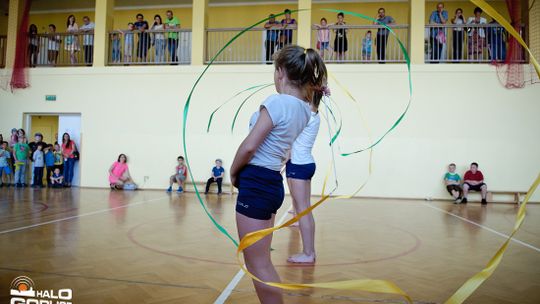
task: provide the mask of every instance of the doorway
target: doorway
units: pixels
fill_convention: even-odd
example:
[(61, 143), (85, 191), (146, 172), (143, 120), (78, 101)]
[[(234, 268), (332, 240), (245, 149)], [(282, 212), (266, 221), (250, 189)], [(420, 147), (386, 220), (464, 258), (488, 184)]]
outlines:
[[(43, 134), (43, 141), (53, 144), (57, 142), (61, 144), (63, 134), (68, 133), (82, 155), (82, 150), (81, 117), (81, 113), (25, 113), (24, 119), (25, 121), (25, 128), (29, 131), (28, 134), (29, 141), (32, 141), (35, 133), (39, 133)], [(74, 173), (72, 182), (72, 186), (80, 186), (80, 166), (79, 161), (76, 161), (74, 167)]]

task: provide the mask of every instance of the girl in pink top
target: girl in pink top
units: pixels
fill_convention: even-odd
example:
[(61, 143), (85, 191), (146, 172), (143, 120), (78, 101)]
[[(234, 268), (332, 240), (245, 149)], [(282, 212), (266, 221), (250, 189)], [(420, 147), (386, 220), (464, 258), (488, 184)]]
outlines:
[(75, 143), (70, 137), (69, 133), (64, 133), (62, 137), (62, 155), (64, 159), (64, 182), (66, 187), (71, 187), (74, 172), (75, 158), (74, 152), (77, 150)]
[(330, 38), (330, 30), (327, 24), (327, 22), (326, 18), (321, 18), (320, 23), (321, 24), (314, 24), (314, 25), (317, 29), (317, 49), (319, 50), (319, 54), (323, 59), (324, 57), (324, 51), (327, 50), (330, 55), (330, 59), (332, 56), (332, 50), (329, 44)]
[(111, 189), (123, 189), (124, 184), (129, 183), (133, 183), (132, 179), (130, 175), (129, 170), (127, 163), (127, 158), (125, 154), (120, 154), (117, 161), (113, 163), (109, 170), (109, 181)]

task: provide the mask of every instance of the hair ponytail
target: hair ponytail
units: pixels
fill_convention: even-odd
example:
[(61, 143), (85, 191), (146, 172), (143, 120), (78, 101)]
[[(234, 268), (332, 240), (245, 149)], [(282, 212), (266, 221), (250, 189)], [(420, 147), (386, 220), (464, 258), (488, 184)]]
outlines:
[(327, 71), (326, 67), (318, 52), (310, 48), (306, 49), (296, 45), (287, 45), (276, 54), (275, 63), (276, 69), (283, 68), (291, 84), (303, 90), (306, 98), (313, 106), (318, 107), (321, 99), (324, 93), (322, 89), (326, 86)]

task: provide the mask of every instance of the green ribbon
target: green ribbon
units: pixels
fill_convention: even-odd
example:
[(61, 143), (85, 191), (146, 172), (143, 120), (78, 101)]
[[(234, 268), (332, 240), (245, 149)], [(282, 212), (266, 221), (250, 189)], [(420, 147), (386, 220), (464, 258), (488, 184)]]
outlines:
[[(189, 110), (193, 94), (201, 80), (216, 59), (225, 49), (246, 32), (271, 18), (267, 17), (255, 23), (239, 32), (224, 45), (212, 58), (203, 70), (196, 80), (190, 91), (187, 99), (184, 105), (183, 116), (182, 131), (183, 147), (184, 155), (188, 172), (198, 200), (204, 211), (216, 228), (234, 243), (235, 246), (238, 246), (238, 242), (224, 227), (220, 225), (210, 213), (205, 205), (194, 181), (193, 174), (189, 159), (186, 142), (187, 137), (186, 134)], [(382, 136), (369, 146), (365, 148), (347, 153), (341, 153), (342, 157), (362, 152), (370, 149), (378, 144), (393, 130), (399, 125), (407, 112), (410, 106), (412, 98), (412, 80), (410, 68), (410, 59), (406, 49), (401, 41), (392, 29), (383, 23), (371, 17), (362, 14), (346, 11), (331, 9), (320, 9), (324, 11), (346, 14), (378, 23), (387, 29), (396, 39), (404, 55), (406, 62), (408, 71), (409, 93), (409, 99), (405, 109), (395, 122)], [(256, 91), (250, 94), (242, 103), (237, 110), (230, 130), (233, 130), (239, 112), (245, 103), (255, 94), (261, 90), (272, 84), (264, 84), (248, 88), (233, 96), (230, 100), (244, 92), (256, 89)], [(225, 104), (229, 102), (229, 100), (213, 111), (210, 117), (207, 128), (207, 132), (209, 131), (214, 114)], [(331, 139), (330, 146), (336, 141), (341, 132), (342, 123), (340, 121), (340, 126), (336, 133)], [(276, 17), (284, 15), (285, 12), (273, 15)], [(294, 10), (292, 12), (304, 11), (308, 9)]]

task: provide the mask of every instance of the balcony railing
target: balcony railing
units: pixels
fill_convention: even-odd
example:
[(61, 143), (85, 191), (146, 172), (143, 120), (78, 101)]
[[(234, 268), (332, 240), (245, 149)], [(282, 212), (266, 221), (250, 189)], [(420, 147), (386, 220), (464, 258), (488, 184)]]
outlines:
[(109, 35), (108, 65), (151, 65), (174, 64), (190, 64), (191, 60), (191, 30), (187, 29), (170, 29), (168, 30), (150, 30), (143, 32), (137, 30), (131, 31), (111, 31)]
[[(401, 63), (405, 62), (405, 57), (396, 39), (384, 26), (378, 25), (348, 25), (344, 26), (329, 26), (325, 28), (312, 27), (312, 48), (317, 48), (320, 54), (326, 62), (365, 63)], [(408, 49), (408, 25), (390, 25), (392, 29), (403, 43), (405, 48)]]
[(91, 66), (93, 62), (93, 43), (94, 33), (87, 33), (78, 32), (74, 33), (53, 33), (39, 34), (29, 37), (29, 42), (27, 52), (28, 63), (30, 67), (43, 66)]
[[(520, 51), (510, 54), (508, 44), (509, 35), (503, 27), (497, 24), (471, 24), (455, 25), (426, 25), (425, 34), (425, 61), (431, 63), (447, 62), (462, 63), (479, 63), (504, 62), (508, 56), (512, 56), (510, 61), (525, 63), (527, 60), (525, 53), (521, 48), (516, 48)], [(520, 35), (525, 30), (522, 26)]]
[(0, 36), (0, 68), (5, 68), (6, 60), (7, 39), (7, 36)]
[[(280, 48), (287, 44), (296, 44), (297, 33), (296, 26), (291, 26), (286, 29), (277, 29), (267, 30), (264, 28), (253, 28), (242, 35), (232, 43), (215, 59), (214, 63), (241, 63), (245, 64), (252, 63), (272, 63), (272, 55)], [(209, 62), (216, 53), (231, 39), (244, 28), (217, 28), (215, 29), (207, 29), (207, 33), (206, 62)]]

